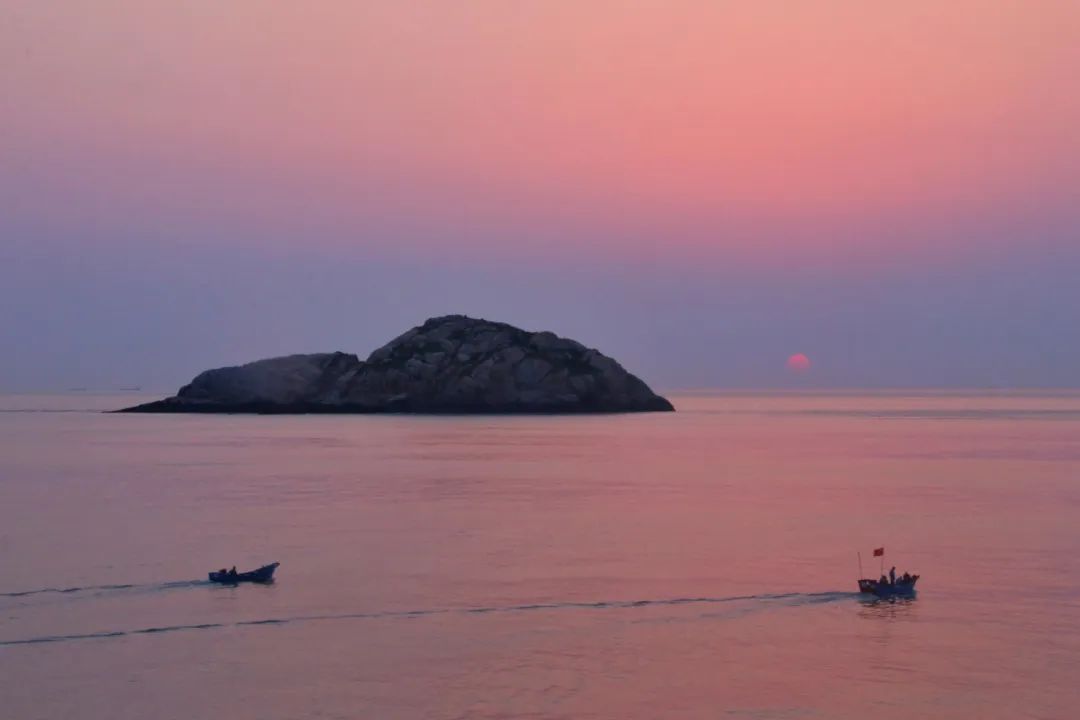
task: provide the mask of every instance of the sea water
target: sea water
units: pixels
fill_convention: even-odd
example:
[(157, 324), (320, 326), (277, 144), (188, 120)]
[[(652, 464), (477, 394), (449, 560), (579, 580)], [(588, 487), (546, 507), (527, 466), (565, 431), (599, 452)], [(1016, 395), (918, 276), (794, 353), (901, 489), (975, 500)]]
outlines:
[[(1027, 393), (674, 393), (675, 414), (562, 417), (248, 416), (118, 415), (99, 412), (143, 400), (132, 396), (7, 396), (0, 399), (0, 718), (181, 718), (1071, 718), (1080, 706), (1080, 393), (1044, 391)], [(857, 595), (858, 575), (876, 576), (891, 566), (921, 574), (916, 600), (878, 603)], [(245, 570), (281, 561), (274, 585), (227, 587), (206, 583), (206, 572), (233, 565)], [(885, 547), (884, 565), (870, 552)]]

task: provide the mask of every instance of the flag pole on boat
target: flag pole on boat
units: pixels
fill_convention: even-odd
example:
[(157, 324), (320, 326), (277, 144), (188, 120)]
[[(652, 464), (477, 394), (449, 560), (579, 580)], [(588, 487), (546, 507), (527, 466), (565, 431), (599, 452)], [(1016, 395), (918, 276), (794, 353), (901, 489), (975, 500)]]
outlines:
[(858, 579), (862, 579), (863, 577), (863, 571), (861, 561), (861, 551), (857, 551), (859, 568), (859, 572)]

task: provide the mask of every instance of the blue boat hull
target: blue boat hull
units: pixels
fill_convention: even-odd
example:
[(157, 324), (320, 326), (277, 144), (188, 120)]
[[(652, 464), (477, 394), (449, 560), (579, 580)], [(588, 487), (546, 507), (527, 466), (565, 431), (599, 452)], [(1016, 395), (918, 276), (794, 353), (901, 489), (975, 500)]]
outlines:
[(878, 580), (868, 579), (860, 579), (858, 582), (860, 592), (864, 594), (872, 594), (878, 597), (913, 597), (915, 594), (916, 586), (919, 576), (916, 575), (909, 580), (905, 581), (898, 579), (895, 583), (891, 584), (887, 582), (883, 583)]
[(210, 572), (208, 576), (210, 582), (233, 585), (243, 582), (264, 583), (262, 584), (273, 582), (273, 576), (276, 569), (280, 563), (275, 562), (252, 571), (232, 575), (231, 573), (218, 571)]

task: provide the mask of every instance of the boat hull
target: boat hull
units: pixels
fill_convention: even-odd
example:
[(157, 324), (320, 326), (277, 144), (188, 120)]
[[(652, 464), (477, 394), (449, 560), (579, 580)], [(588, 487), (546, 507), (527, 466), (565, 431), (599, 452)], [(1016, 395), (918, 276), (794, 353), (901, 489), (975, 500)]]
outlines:
[(252, 571), (231, 575), (230, 573), (217, 571), (209, 573), (208, 578), (210, 582), (222, 584), (233, 585), (243, 582), (261, 583), (264, 584), (273, 582), (273, 576), (276, 569), (280, 563), (275, 562)]
[(918, 576), (907, 581), (899, 580), (891, 584), (887, 582), (883, 583), (878, 580), (868, 579), (860, 579), (858, 582), (860, 592), (864, 594), (871, 594), (880, 597), (914, 597), (916, 590), (916, 584), (918, 580)]

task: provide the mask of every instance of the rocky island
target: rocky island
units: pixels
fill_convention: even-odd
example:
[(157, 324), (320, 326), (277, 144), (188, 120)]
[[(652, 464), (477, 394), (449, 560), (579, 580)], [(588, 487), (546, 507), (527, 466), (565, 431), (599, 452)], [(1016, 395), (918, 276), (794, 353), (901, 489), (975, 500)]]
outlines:
[(672, 411), (673, 405), (612, 359), (573, 340), (561, 338), (550, 332), (530, 332), (502, 323), (454, 315), (430, 319), (393, 340), (362, 361), (355, 355), (340, 352), (286, 356), (205, 371), (172, 397), (126, 409), (119, 412), (198, 413), (582, 413)]

